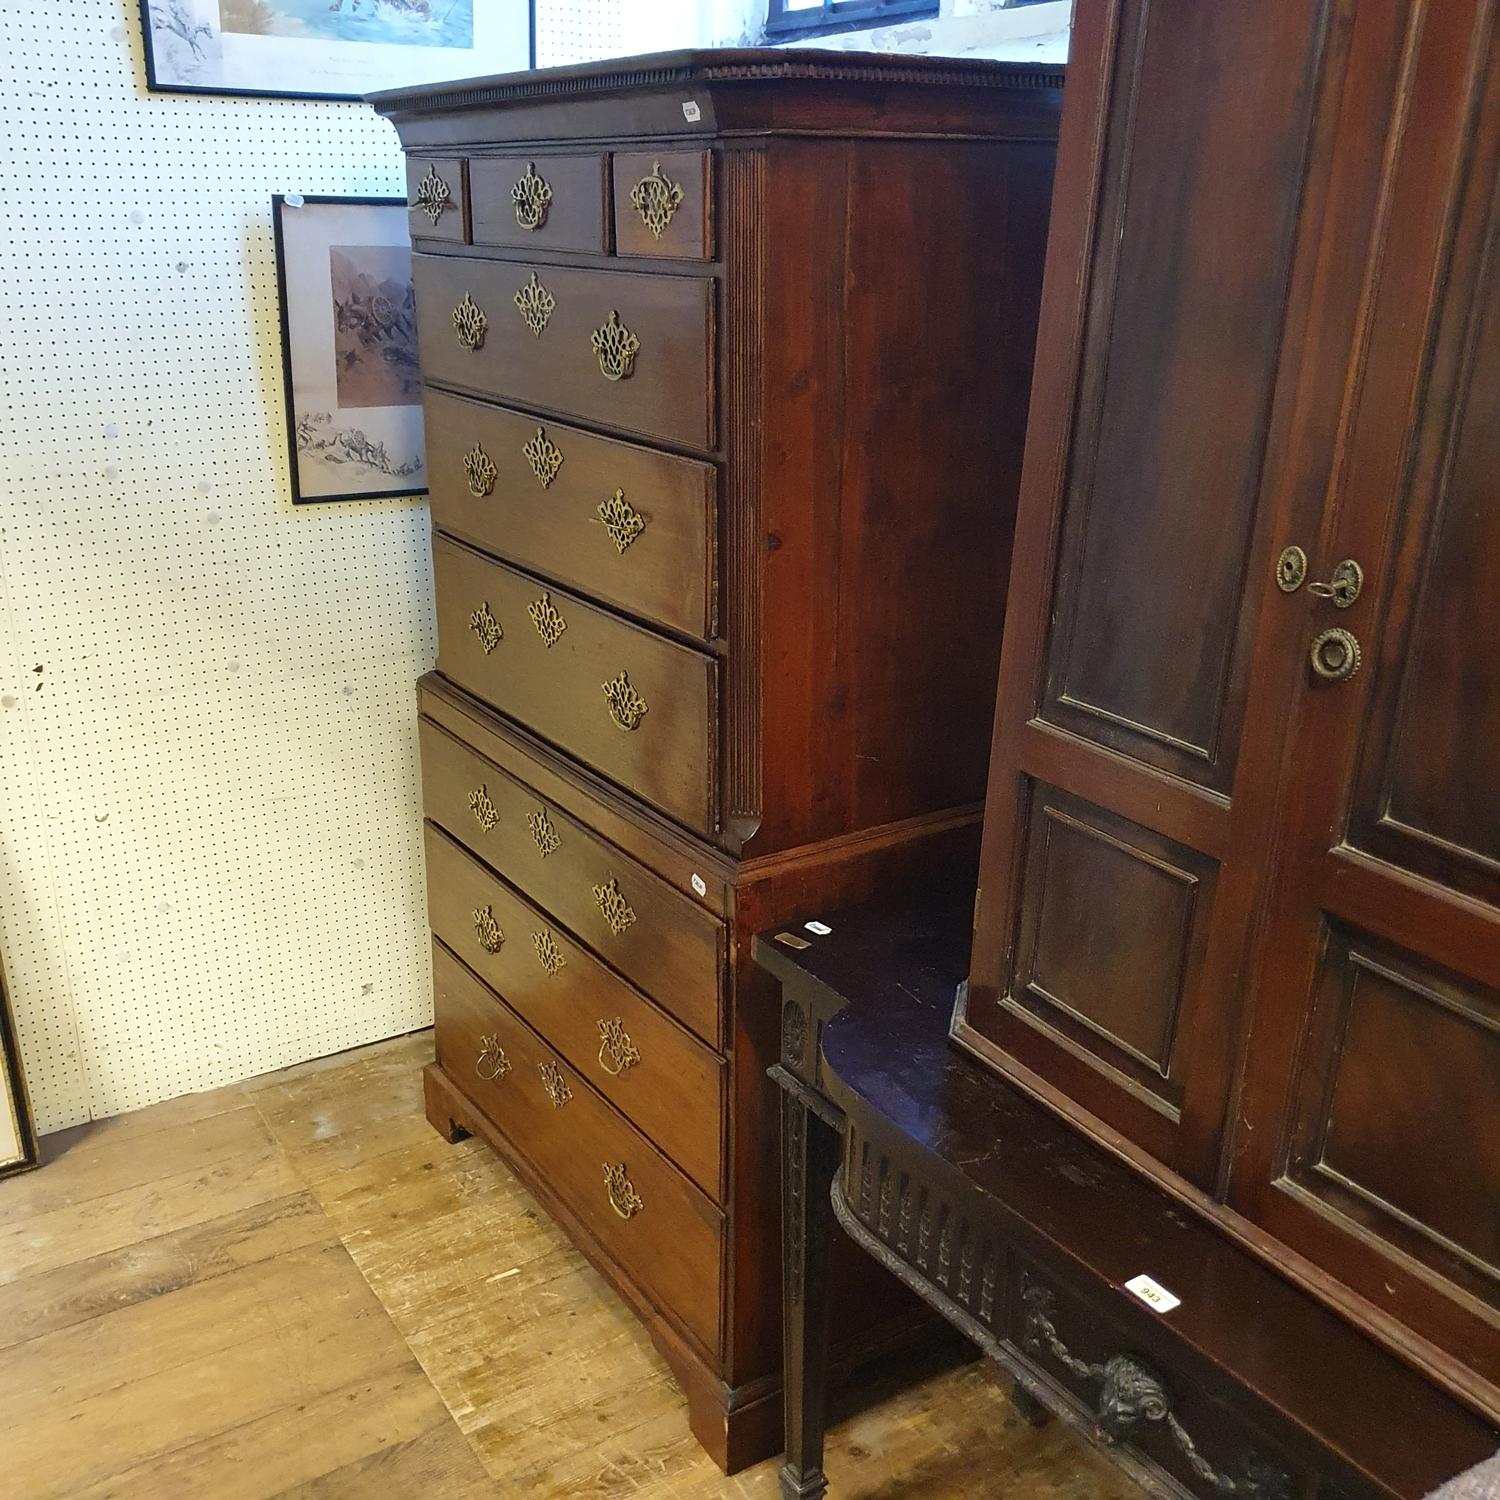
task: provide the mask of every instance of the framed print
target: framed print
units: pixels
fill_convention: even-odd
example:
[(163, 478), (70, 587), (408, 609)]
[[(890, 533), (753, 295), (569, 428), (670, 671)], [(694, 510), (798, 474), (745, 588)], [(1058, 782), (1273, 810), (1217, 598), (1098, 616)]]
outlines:
[(415, 301), (405, 199), (275, 196), (273, 205), (293, 503), (369, 499), (426, 493), (423, 415), (416, 335)]
[(3, 964), (0, 964), (0, 1178), (37, 1166), (38, 1160), (38, 1143), (18, 1051), (15, 1028), (6, 986)]
[(374, 90), (525, 69), (534, 65), (534, 0), (140, 0), (149, 89), (160, 91), (355, 100)]

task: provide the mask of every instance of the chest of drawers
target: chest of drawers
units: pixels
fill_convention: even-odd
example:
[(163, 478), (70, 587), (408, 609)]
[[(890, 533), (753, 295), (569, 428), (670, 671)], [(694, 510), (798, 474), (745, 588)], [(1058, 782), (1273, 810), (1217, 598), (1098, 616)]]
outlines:
[[(419, 689), (438, 1051), (426, 1077), (429, 1116), (441, 1130), (480, 1133), (500, 1151), (644, 1320), (687, 1391), (694, 1433), (731, 1470), (780, 1444), (776, 1109), (764, 1071), (779, 1055), (780, 1005), (749, 957), (749, 935), (796, 912), (861, 898), (924, 860), (973, 849), (984, 774), (1062, 84), (1056, 69), (810, 52), (739, 51), (681, 54), (378, 94), (407, 151), (431, 485), (440, 655)], [(887, 1336), (862, 1319), (866, 1345)]]

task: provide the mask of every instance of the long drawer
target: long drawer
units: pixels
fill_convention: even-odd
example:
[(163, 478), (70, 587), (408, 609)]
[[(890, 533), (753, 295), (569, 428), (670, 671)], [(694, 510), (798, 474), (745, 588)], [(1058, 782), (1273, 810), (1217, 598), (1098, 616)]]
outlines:
[(712, 465), (644, 448), (429, 388), (424, 395), (429, 493), (434, 523), (441, 529), (629, 611), (685, 633), (705, 638), (713, 634), (716, 474)]
[(721, 1042), (725, 930), (719, 918), (430, 720), (419, 723), (425, 813), (649, 994), (662, 1007), (715, 1046)]
[(420, 254), (413, 256), (421, 363), (426, 378), (703, 450), (713, 447), (713, 282), (709, 278), (572, 269), (550, 265)]
[(552, 588), (438, 534), (433, 540), (439, 639), (438, 668), (444, 675), (701, 833), (714, 830), (716, 660), (631, 624), (568, 593)]
[(708, 1193), (721, 1199), (723, 1068), (720, 1058), (665, 1015), (541, 910), (529, 903), (443, 833), (429, 825), (426, 840), (429, 914), (433, 932)]
[(720, 1344), (720, 1262), (723, 1225), (722, 1213), (549, 1047), (438, 943), (434, 947), (437, 1060), (449, 1078), (499, 1129), (635, 1284), (647, 1291), (713, 1357)]

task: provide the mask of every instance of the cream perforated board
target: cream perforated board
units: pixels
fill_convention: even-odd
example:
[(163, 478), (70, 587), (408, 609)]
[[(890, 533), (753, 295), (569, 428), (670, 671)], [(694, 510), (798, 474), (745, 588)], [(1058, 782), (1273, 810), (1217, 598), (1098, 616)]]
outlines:
[(403, 188), (395, 132), (362, 104), (153, 95), (146, 90), (135, 0), (0, 0), (0, 230), (5, 238), (0, 318), (0, 932), (38, 1124), (48, 1130), (426, 1025), (431, 1013), (424, 916), (413, 685), (434, 655), (426, 506), (415, 500), (292, 507), (288, 493), (270, 206), (271, 194), (398, 194)]

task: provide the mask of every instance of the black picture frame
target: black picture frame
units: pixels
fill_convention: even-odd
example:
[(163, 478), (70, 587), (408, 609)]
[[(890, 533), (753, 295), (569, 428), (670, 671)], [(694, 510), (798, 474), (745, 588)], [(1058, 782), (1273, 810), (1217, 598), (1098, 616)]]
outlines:
[[(346, 102), (363, 100), (366, 94), (384, 87), (399, 86), (404, 80), (372, 82), (369, 88), (346, 92), (271, 88), (252, 88), (163, 80), (154, 37), (153, 12), (171, 0), (137, 0), (144, 50), (147, 89), (154, 93), (209, 96), (213, 97), (293, 99)], [(527, 34), (525, 69), (536, 69), (536, 17), (535, 0), (526, 0)]]
[(387, 488), (358, 490), (331, 494), (305, 494), (300, 467), (298, 441), (299, 415), (296, 404), (294, 354), (290, 323), (284, 215), (289, 205), (299, 212), (309, 207), (330, 206), (388, 208), (400, 215), (404, 232), (409, 205), (406, 199), (387, 196), (274, 194), (272, 200), (272, 220), (278, 299), (278, 317), (281, 349), (287, 449), (287, 468), (293, 505), (305, 505), (357, 501), (419, 498), (428, 494), (427, 485), (395, 484)]
[(0, 1179), (35, 1168), (39, 1162), (39, 1141), (20, 1058), (17, 1036), (3, 961), (0, 959), (0, 1064), (4, 1069), (5, 1097), (0, 1100), (0, 1108), (8, 1109), (12, 1115), (20, 1154), (13, 1159), (0, 1159)]

